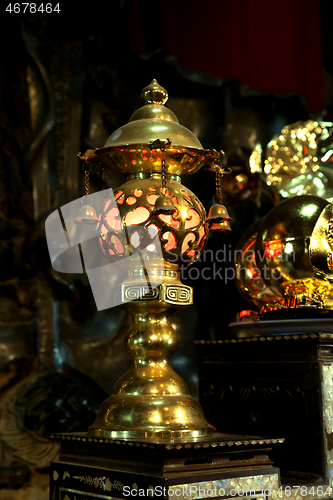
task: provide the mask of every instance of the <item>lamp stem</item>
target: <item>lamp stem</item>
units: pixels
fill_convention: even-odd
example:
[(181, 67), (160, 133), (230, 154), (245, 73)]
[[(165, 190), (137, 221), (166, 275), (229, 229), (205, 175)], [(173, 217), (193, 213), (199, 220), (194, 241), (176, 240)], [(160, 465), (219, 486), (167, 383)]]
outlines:
[[(169, 438), (206, 436), (212, 433), (212, 429), (207, 423), (200, 405), (189, 394), (188, 388), (184, 380), (176, 374), (171, 366), (171, 359), (178, 345), (177, 335), (171, 324), (171, 316), (176, 307), (192, 304), (192, 289), (179, 281), (178, 273), (171, 271), (166, 277), (162, 284), (149, 290), (142, 274), (141, 281), (133, 281), (133, 277), (129, 276), (128, 281), (121, 285), (121, 292), (124, 305), (129, 311), (134, 320), (129, 330), (126, 345), (127, 350), (132, 359), (132, 366), (116, 383), (113, 394), (101, 406), (95, 421), (88, 431), (89, 436), (112, 438), (139, 438), (150, 437)], [(147, 294), (140, 296), (140, 291), (144, 285)]]

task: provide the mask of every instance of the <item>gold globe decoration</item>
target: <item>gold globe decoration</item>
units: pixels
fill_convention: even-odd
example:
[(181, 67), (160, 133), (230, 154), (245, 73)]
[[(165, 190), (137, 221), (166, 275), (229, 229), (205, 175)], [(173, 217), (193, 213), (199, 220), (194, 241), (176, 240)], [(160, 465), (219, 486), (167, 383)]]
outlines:
[(296, 195), (311, 194), (325, 198), (333, 201), (333, 123), (310, 120), (306, 121), (299, 121), (290, 125), (286, 125), (274, 139), (268, 144), (264, 169), (267, 184), (275, 187), (283, 198)]
[(284, 297), (286, 308), (300, 308), (331, 309), (333, 273), (332, 259), (333, 243), (332, 225), (333, 221), (333, 206), (325, 199), (311, 195), (302, 195), (289, 198), (281, 202), (270, 211), (259, 226), (256, 241), (256, 261), (262, 278), (273, 293)]
[(236, 286), (241, 295), (249, 302), (257, 308), (258, 312), (252, 311), (242, 311), (237, 316), (242, 320), (246, 320), (259, 319), (259, 314), (269, 309), (276, 307), (281, 307), (283, 300), (281, 295), (273, 292), (265, 282), (262, 277), (256, 261), (256, 255), (255, 248), (258, 231), (263, 219), (260, 219), (250, 226), (240, 239), (235, 250)]
[[(201, 407), (190, 395), (186, 383), (171, 368), (171, 358), (177, 347), (177, 336), (171, 325), (171, 314), (175, 309), (192, 304), (193, 298), (192, 288), (181, 283), (179, 277), (179, 268), (193, 263), (204, 249), (208, 236), (205, 210), (197, 196), (181, 184), (181, 178), (194, 173), (203, 166), (220, 162), (222, 154), (214, 150), (205, 150), (192, 132), (180, 125), (177, 118), (165, 105), (169, 94), (154, 80), (142, 92), (144, 105), (134, 113), (127, 124), (112, 133), (103, 148), (88, 151), (80, 156), (85, 162), (97, 161), (113, 171), (126, 177), (126, 182), (114, 191), (114, 199), (106, 200), (98, 220), (99, 246), (111, 262), (116, 262), (120, 266), (129, 259), (124, 258), (145, 251), (145, 266), (139, 266), (135, 260), (128, 266), (127, 275), (118, 292), (123, 305), (133, 317), (133, 323), (128, 333), (126, 348), (132, 360), (131, 368), (117, 381), (112, 395), (102, 404), (95, 421), (88, 431), (89, 436), (126, 439), (153, 437), (172, 439), (187, 437), (195, 438), (207, 436), (214, 432), (206, 420)], [(158, 286), (152, 287), (147, 278), (161, 277)], [(162, 251), (162, 258), (156, 257), (157, 239)]]

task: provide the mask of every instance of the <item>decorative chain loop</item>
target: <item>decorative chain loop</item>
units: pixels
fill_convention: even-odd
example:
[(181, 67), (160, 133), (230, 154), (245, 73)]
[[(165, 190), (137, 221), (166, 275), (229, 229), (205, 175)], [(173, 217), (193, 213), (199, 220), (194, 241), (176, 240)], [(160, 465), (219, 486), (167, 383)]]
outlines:
[(85, 186), (86, 196), (90, 195), (89, 194), (89, 170), (86, 170), (85, 173)]
[(90, 162), (87, 163), (82, 166), (82, 167), (85, 177), (85, 196), (89, 196), (89, 175), (91, 164)]
[(215, 179), (216, 195), (219, 204), (223, 204), (222, 185), (222, 179), (224, 174), (228, 174), (232, 172), (231, 168), (225, 169), (219, 164), (215, 164), (211, 166), (209, 170), (213, 171), (215, 174)]
[(163, 194), (165, 194), (166, 182), (166, 163), (165, 158), (162, 158), (162, 186)]
[[(156, 140), (149, 143), (149, 147), (151, 150), (156, 149), (160, 149), (161, 153), (165, 153), (166, 147), (171, 145), (171, 140), (167, 138), (167, 140), (163, 140), (157, 139)], [(165, 195), (166, 185), (167, 166), (166, 162), (165, 157), (162, 157), (161, 163), (162, 171), (161, 173), (162, 177), (162, 191)]]

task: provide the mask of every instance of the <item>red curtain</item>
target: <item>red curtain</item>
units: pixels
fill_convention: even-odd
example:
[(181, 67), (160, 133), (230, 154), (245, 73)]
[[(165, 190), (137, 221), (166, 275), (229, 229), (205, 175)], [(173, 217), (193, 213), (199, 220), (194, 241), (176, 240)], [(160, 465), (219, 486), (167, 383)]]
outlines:
[(163, 29), (163, 48), (169, 49), (177, 58), (181, 68), (200, 71), (221, 78), (233, 75), (255, 90), (278, 93), (287, 92), (300, 92), (307, 98), (310, 111), (317, 112), (323, 108), (323, 81), (321, 57), (321, 39), (320, 6), (319, 0), (178, 0), (164, 0), (162, 20), (157, 19), (150, 28), (155, 31)]

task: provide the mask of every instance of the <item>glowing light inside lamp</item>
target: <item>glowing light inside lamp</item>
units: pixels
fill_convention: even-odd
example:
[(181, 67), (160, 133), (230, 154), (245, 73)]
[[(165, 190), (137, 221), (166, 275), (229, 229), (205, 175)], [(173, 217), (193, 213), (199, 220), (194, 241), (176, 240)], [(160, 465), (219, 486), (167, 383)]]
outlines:
[[(129, 181), (115, 192), (116, 208), (110, 199), (104, 204), (98, 227), (102, 242), (100, 243), (107, 257), (123, 256), (132, 255), (133, 250), (144, 249), (148, 252), (156, 252), (157, 246), (153, 238), (160, 238), (161, 247), (164, 259), (171, 262), (179, 261), (181, 265), (185, 265), (201, 253), (208, 236), (208, 229), (205, 220), (206, 214), (204, 208), (198, 199), (185, 187), (173, 182), (163, 189), (159, 179), (134, 179)], [(175, 206), (175, 211), (167, 215), (162, 213), (155, 213), (156, 201), (162, 196), (168, 196)], [(142, 225), (142, 230), (137, 228)]]
[(147, 196), (147, 200), (151, 205), (155, 205), (156, 201), (158, 197), (159, 196), (155, 194), (151, 194)]
[[(194, 233), (188, 233), (185, 237), (182, 244), (182, 250), (181, 248), (182, 253), (185, 253), (189, 248), (189, 244), (191, 241), (194, 242), (196, 238)], [(191, 250), (191, 255), (189, 251), (188, 254), (192, 256), (196, 254), (195, 253), (194, 250)]]
[(148, 227), (148, 231), (150, 235), (150, 236), (152, 239), (158, 234), (159, 230), (159, 228), (154, 224), (150, 224)]
[(105, 239), (108, 233), (108, 229), (102, 224), (100, 228), (100, 231), (104, 237)]
[[(115, 200), (118, 200), (123, 193), (123, 191), (118, 191), (115, 195)], [(106, 204), (105, 207), (105, 209), (106, 211), (111, 201), (110, 199)]]
[(148, 209), (144, 207), (138, 207), (132, 211), (126, 213), (125, 217), (124, 218), (124, 223), (126, 226), (135, 225), (141, 224), (148, 220), (150, 216), (150, 213)]
[(110, 227), (118, 232), (121, 232), (121, 226), (120, 213), (118, 208), (114, 207), (107, 213), (106, 219), (107, 223)]
[(131, 244), (134, 248), (138, 248), (139, 247), (141, 243), (141, 239), (139, 233), (136, 231), (134, 231), (131, 236), (130, 238), (130, 242)]
[(206, 227), (202, 226), (199, 231), (199, 243), (201, 242), (203, 244), (205, 243), (205, 239), (203, 239), (206, 233), (205, 228)]
[(167, 241), (167, 242), (164, 246), (164, 248), (168, 251), (170, 251), (176, 248), (177, 244), (176, 238), (174, 234), (172, 232), (168, 231), (163, 234), (162, 239), (166, 239)]
[(188, 212), (188, 216), (190, 216), (190, 219), (185, 221), (185, 229), (188, 229), (196, 227), (200, 224), (201, 219), (199, 213), (194, 209), (189, 209)]
[(118, 254), (123, 254), (124, 252), (124, 247), (120, 240), (116, 235), (112, 235), (110, 239), (111, 242), (114, 246)]
[(179, 220), (175, 220), (171, 215), (166, 215), (160, 214), (158, 217), (160, 220), (166, 224), (171, 226), (177, 229), (180, 227), (180, 222)]
[(265, 245), (265, 254), (267, 258), (271, 258), (278, 257), (281, 253), (283, 249), (283, 243), (282, 243), (278, 241), (273, 241), (269, 242), (266, 242)]

